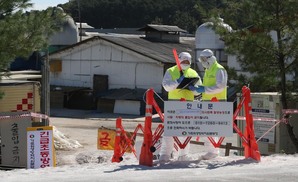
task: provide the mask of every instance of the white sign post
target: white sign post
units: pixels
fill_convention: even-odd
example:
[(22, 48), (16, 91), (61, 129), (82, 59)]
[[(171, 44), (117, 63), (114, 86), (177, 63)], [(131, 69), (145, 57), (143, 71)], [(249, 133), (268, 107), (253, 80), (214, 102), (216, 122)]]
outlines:
[(193, 101), (195, 102), (173, 101), (166, 101), (164, 107), (164, 135), (167, 136), (218, 136), (216, 137), (227, 136), (225, 137), (233, 136), (233, 102), (201, 102)]

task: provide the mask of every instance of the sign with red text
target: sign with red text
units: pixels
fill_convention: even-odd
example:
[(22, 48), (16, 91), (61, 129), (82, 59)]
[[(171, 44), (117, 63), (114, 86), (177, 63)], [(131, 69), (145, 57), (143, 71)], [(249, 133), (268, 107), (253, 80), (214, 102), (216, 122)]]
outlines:
[(114, 150), (115, 137), (116, 133), (116, 132), (112, 130), (102, 129), (98, 129), (98, 139), (97, 148), (101, 150)]
[[(108, 129), (103, 129), (99, 128), (98, 131), (98, 137), (97, 148), (100, 150), (114, 150), (115, 143), (116, 131)], [(126, 148), (127, 144), (126, 140), (123, 134), (121, 132), (120, 139), (120, 147), (125, 148), (127, 153), (133, 152), (130, 150), (132, 149), (128, 147)], [(131, 138), (132, 134), (133, 133), (127, 132), (126, 133), (127, 137), (130, 138)], [(134, 145), (134, 140), (130, 143), (133, 145)]]
[(220, 136), (233, 136), (233, 102), (200, 102), (196, 101), (192, 102), (176, 101), (165, 101), (164, 110), (164, 135), (167, 136)]
[(27, 128), (27, 167), (28, 169), (39, 168), (52, 167), (56, 166), (55, 153), (54, 149), (53, 136), (53, 127), (51, 126), (45, 126), (43, 127), (31, 127)]

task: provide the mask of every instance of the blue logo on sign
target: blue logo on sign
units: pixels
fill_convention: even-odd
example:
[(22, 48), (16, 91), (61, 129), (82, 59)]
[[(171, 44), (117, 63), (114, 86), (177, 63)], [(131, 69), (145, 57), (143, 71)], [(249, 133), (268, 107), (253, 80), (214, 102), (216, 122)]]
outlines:
[(213, 104), (208, 104), (208, 109), (213, 109)]

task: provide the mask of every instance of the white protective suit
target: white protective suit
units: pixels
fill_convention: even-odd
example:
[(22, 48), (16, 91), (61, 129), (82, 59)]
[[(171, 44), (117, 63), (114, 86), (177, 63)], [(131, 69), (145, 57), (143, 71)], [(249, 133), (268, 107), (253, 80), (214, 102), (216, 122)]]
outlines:
[[(174, 141), (173, 137), (165, 137), (165, 135), (162, 139), (162, 143), (160, 152), (160, 156), (159, 160), (162, 161), (168, 161), (173, 157)], [(164, 89), (168, 92), (169, 92), (176, 89), (179, 84), (177, 81), (178, 80), (173, 80), (171, 73), (170, 75), (169, 68), (164, 75), (162, 82), (162, 85)], [(179, 149), (178, 150), (178, 160), (188, 160), (188, 158), (187, 154), (189, 153), (190, 145), (189, 143), (184, 149)], [(202, 85), (202, 82), (200, 78), (195, 84), (196, 86), (201, 85)], [(186, 137), (178, 137), (182, 144), (185, 141)], [(194, 91), (193, 92), (193, 93), (195, 96), (200, 94)], [(187, 57), (190, 59), (188, 59), (191, 65), (191, 57)], [(180, 53), (179, 57), (181, 57), (180, 55), (184, 53)], [(181, 63), (181, 61), (183, 60), (179, 59)], [(176, 146), (179, 148), (178, 145)]]

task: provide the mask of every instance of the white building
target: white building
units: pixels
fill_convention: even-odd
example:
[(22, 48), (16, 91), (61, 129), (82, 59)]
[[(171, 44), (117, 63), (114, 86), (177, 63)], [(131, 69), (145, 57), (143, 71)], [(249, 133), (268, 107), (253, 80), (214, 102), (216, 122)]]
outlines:
[[(147, 89), (152, 88), (158, 93), (164, 95), (161, 83), (165, 70), (176, 63), (171, 49), (176, 48), (178, 53), (184, 51), (188, 51), (194, 55), (194, 37), (190, 38), (183, 38), (178, 35), (185, 31), (175, 26), (159, 25), (149, 25), (140, 29), (140, 31), (146, 31), (145, 35), (100, 34), (91, 38), (82, 41), (50, 54), (49, 56), (51, 68), (50, 79), (50, 84), (54, 87), (56, 91), (64, 87), (73, 88), (72, 90), (64, 91), (63, 101), (64, 103), (70, 99), (70, 95), (64, 92), (71, 92), (75, 89), (90, 89), (99, 101), (96, 103), (100, 110), (111, 111), (118, 113), (135, 114), (141, 114), (140, 107), (142, 107), (143, 97)], [(110, 109), (105, 109), (106, 105), (111, 105)], [(103, 104), (103, 102), (108, 103), (110, 104)], [(121, 103), (119, 109), (118, 104)], [(82, 101), (77, 103), (82, 104)]]
[[(211, 22), (206, 22), (201, 25), (197, 28), (195, 37), (196, 39), (196, 43), (195, 41), (196, 47), (196, 60), (198, 60), (198, 58), (201, 52), (205, 49), (211, 49), (216, 57), (219, 63), (225, 66), (233, 67), (240, 70), (240, 67), (236, 60), (235, 56), (227, 55), (224, 51), (225, 45), (218, 34), (217, 35), (213, 29), (212, 30), (213, 23)], [(229, 25), (225, 24), (221, 18), (224, 27), (231, 31), (232, 29)], [(199, 71), (202, 72), (204, 71), (203, 67), (199, 66)]]

